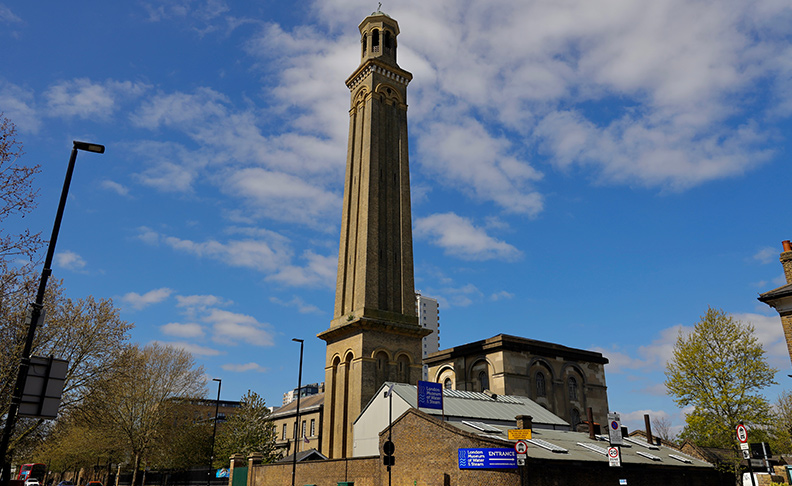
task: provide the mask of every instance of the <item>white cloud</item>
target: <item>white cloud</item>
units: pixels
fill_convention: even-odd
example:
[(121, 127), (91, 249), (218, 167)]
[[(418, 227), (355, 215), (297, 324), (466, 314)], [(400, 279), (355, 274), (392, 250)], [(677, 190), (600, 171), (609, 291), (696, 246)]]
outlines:
[(168, 288), (161, 288), (152, 290), (141, 295), (141, 294), (134, 292), (130, 292), (122, 296), (120, 300), (135, 310), (140, 310), (151, 305), (164, 301), (172, 294), (173, 290)]
[(44, 94), (50, 116), (57, 116), (102, 119), (109, 118), (118, 107), (118, 103), (122, 98), (136, 97), (143, 93), (149, 87), (143, 84), (126, 81), (120, 81), (108, 80), (102, 83), (97, 83), (85, 78), (78, 78), (70, 81), (63, 81), (50, 87)]
[(253, 362), (242, 364), (225, 364), (221, 365), (221, 368), (226, 371), (242, 373), (244, 372), (253, 371), (263, 373), (270, 371), (268, 369), (258, 364)]
[(495, 301), (506, 300), (514, 298), (514, 294), (504, 290), (492, 294), (490, 297), (490, 301)]
[(340, 212), (341, 200), (339, 195), (324, 189), (318, 184), (306, 179), (304, 175), (299, 176), (257, 168), (247, 168), (235, 172), (226, 179), (222, 187), (225, 192), (245, 199), (253, 208), (257, 208), (259, 213), (266, 212), (269, 217), (277, 220), (327, 226), (327, 221)]
[(299, 313), (304, 314), (321, 314), (323, 313), (321, 309), (315, 305), (311, 304), (307, 304), (303, 299), (295, 295), (290, 301), (284, 301), (275, 297), (270, 297), (270, 301), (279, 305), (286, 307), (295, 307)]
[(82, 270), (88, 263), (78, 254), (72, 251), (66, 250), (55, 254), (55, 258), (57, 265), (60, 267), (71, 270)]
[(173, 342), (168, 342), (158, 341), (160, 344), (177, 348), (182, 349), (194, 355), (207, 357), (210, 356), (216, 356), (225, 354), (226, 353), (216, 349), (181, 341)]
[(283, 267), (276, 273), (268, 277), (269, 280), (280, 282), (293, 286), (297, 286), (312, 287), (317, 286), (329, 288), (334, 288), (335, 284), (338, 261), (338, 257), (334, 255), (327, 256), (319, 255), (309, 250), (303, 253), (303, 257), (306, 262), (306, 266), (287, 265)]
[(186, 308), (189, 312), (200, 311), (204, 311), (211, 307), (230, 305), (232, 302), (220, 297), (212, 295), (190, 295), (188, 296), (176, 295), (177, 307)]
[(109, 180), (104, 180), (99, 184), (103, 188), (112, 191), (121, 196), (129, 196), (129, 191), (128, 187), (113, 181)]
[(768, 316), (760, 314), (750, 313), (735, 313), (731, 315), (736, 320), (752, 324), (755, 330), (755, 335), (766, 351), (768, 360), (771, 366), (782, 369), (788, 367), (790, 362), (790, 357), (786, 341), (784, 337), (782, 324), (779, 315), (774, 315)]
[(37, 133), (41, 127), (41, 120), (37, 112), (36, 104), (34, 94), (31, 90), (22, 88), (14, 84), (7, 82), (0, 78), (0, 106), (4, 116), (12, 121), (21, 131), (33, 133)]
[(138, 108), (131, 116), (132, 123), (140, 127), (154, 129), (164, 126), (172, 127), (193, 126), (201, 122), (205, 122), (209, 119), (223, 118), (228, 115), (226, 107), (229, 101), (226, 96), (212, 89), (200, 87), (193, 95), (179, 92), (170, 94), (159, 94), (149, 99)]
[(259, 322), (251, 316), (218, 309), (210, 309), (208, 315), (204, 316), (203, 320), (213, 326), (213, 339), (217, 342), (228, 345), (237, 345), (241, 343), (250, 344), (258, 346), (270, 346), (274, 345), (272, 336), (268, 329), (270, 326)]
[(205, 334), (201, 325), (196, 323), (179, 323), (173, 322), (161, 326), (160, 329), (164, 334), (177, 337), (186, 338), (194, 338), (201, 337)]
[(11, 11), (11, 9), (4, 5), (0, 3), (0, 23), (9, 24), (16, 24), (23, 23), (22, 19)]
[(444, 213), (416, 219), (414, 232), (415, 237), (431, 240), (433, 244), (444, 249), (447, 254), (467, 260), (490, 260), (494, 259), (511, 261), (521, 257), (521, 252), (513, 246), (489, 236), (483, 229), (475, 227), (469, 220), (452, 213)]
[(422, 135), (418, 137), (418, 146), (423, 154), (421, 158), (422, 165), (430, 171), (435, 179), (445, 180), (449, 184), (470, 192), (473, 198), (484, 201), (493, 201), (500, 206), (503, 211), (533, 215), (539, 213), (543, 207), (542, 196), (532, 188), (532, 183), (542, 178), (541, 174), (528, 164), (511, 154), (514, 149), (513, 144), (504, 137), (494, 137), (477, 121), (464, 118), (458, 119), (452, 117), (454, 123), (442, 122), (431, 122)]

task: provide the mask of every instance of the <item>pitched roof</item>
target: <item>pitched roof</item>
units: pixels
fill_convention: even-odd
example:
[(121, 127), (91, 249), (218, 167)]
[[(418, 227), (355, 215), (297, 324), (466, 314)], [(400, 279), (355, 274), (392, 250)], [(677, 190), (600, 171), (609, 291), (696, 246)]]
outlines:
[[(443, 400), (444, 410), (424, 409), (423, 412), (435, 416), (439, 416), (443, 414), (448, 417), (494, 421), (507, 421), (513, 424), (517, 415), (531, 415), (534, 424), (542, 424), (554, 427), (568, 428), (570, 424), (527, 397), (503, 395), (492, 395), (483, 393), (443, 389)], [(417, 386), (408, 384), (386, 382), (363, 409), (361, 415), (365, 412), (375, 398), (381, 395), (382, 391), (393, 385), (393, 393), (400, 397), (413, 408), (418, 408)]]
[[(324, 399), (324, 392), (300, 398), (300, 412), (301, 414), (315, 411), (323, 405)], [(297, 400), (295, 400), (286, 405), (276, 409), (269, 415), (271, 419), (284, 417), (282, 416), (296, 415)]]
[[(527, 457), (532, 460), (560, 460), (564, 461), (609, 462), (607, 451), (609, 444), (607, 435), (600, 435), (594, 440), (590, 439), (588, 433), (575, 432), (567, 430), (537, 429), (532, 429), (532, 439), (528, 441)], [(620, 448), (622, 464), (667, 465), (683, 467), (712, 468), (711, 464), (671, 448), (663, 446), (650, 446), (645, 440), (628, 438)], [(458, 422), (444, 422), (419, 410), (409, 409), (394, 422), (395, 427), (411, 413), (448, 430), (452, 428), (459, 430), (461, 437), (474, 435), (481, 439), (491, 442), (496, 447), (513, 448), (517, 440), (508, 440), (507, 427), (493, 426), (503, 432), (499, 434), (480, 431)]]
[(792, 283), (787, 284), (759, 295), (758, 299), (762, 302), (766, 302), (780, 298), (785, 297), (792, 295)]

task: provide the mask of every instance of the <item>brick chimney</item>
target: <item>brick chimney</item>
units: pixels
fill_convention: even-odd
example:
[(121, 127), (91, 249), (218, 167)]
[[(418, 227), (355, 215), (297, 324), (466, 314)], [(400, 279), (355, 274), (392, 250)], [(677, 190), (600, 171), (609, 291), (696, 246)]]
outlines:
[(783, 266), (785, 276), (788, 284), (792, 284), (792, 244), (789, 239), (782, 242), (783, 247), (783, 251), (780, 255), (780, 260)]
[(528, 415), (519, 415), (515, 417), (516, 421), (516, 425), (517, 429), (532, 429), (532, 416)]

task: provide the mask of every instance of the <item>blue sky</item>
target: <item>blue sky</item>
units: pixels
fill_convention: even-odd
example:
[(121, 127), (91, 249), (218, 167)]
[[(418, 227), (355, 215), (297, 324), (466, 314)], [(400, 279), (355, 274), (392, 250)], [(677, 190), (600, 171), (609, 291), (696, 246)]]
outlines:
[[(599, 0), (454, 2), (408, 0), (385, 3), (381, 8), (400, 22), (399, 64), (415, 76), (408, 90), (416, 288), (440, 301), (442, 349), (504, 333), (600, 351), (611, 360), (606, 369), (610, 406), (635, 428), (645, 412), (683, 424), (683, 414), (664, 393), (662, 372), (679, 329), (690, 328), (711, 305), (753, 323), (782, 384), (767, 391), (771, 398), (788, 386), (789, 361), (776, 313), (756, 300), (757, 294), (785, 283), (777, 257), (783, 240), (791, 238), (789, 199), (792, 97), (792, 6), (786, 1)], [(0, 110), (17, 124), (27, 163), (41, 163), (39, 210), (18, 223), (49, 234), (73, 139), (105, 144), (106, 155), (80, 153), (53, 268), (71, 296), (111, 297), (134, 327), (134, 341), (170, 343), (188, 349), (210, 377), (222, 378), (224, 399), (238, 399), (249, 387), (277, 406), (284, 392), (296, 385), (299, 346), (290, 339), (305, 338), (304, 382), (323, 381), (324, 343), (314, 336), (327, 328), (332, 316), (350, 96), (343, 80), (359, 65), (358, 22), (377, 8), (376, 2), (330, 0), (303, 2), (170, 1), (0, 2)]]

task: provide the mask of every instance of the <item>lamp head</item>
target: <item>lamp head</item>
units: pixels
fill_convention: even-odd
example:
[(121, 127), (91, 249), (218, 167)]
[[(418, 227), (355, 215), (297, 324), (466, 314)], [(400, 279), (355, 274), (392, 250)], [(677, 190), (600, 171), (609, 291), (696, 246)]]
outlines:
[(85, 151), (103, 154), (105, 150), (105, 146), (97, 144), (83, 142), (77, 141), (73, 141), (73, 146), (75, 149)]

